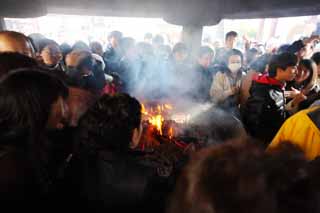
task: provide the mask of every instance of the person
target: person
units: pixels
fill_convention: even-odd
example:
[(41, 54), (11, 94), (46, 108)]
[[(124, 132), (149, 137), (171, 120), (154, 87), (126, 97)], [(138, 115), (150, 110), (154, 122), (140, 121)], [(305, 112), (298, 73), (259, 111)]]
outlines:
[(224, 62), (225, 60), (225, 56), (228, 51), (235, 48), (236, 46), (238, 35), (238, 33), (234, 31), (229, 31), (225, 36), (225, 45), (224, 47), (217, 50), (215, 58), (215, 64), (220, 64)]
[(83, 41), (76, 41), (72, 47), (72, 50), (75, 51), (86, 51), (91, 52), (91, 50), (89, 46)]
[(21, 204), (26, 208), (34, 209), (40, 206), (44, 206), (50, 195), (51, 190), (54, 188), (54, 177), (50, 176), (48, 165), (50, 160), (49, 144), (47, 144), (45, 132), (52, 129), (62, 129), (67, 122), (68, 116), (68, 108), (66, 103), (66, 99), (68, 95), (68, 90), (62, 81), (44, 72), (32, 69), (25, 69), (19, 71), (13, 72), (4, 77), (0, 83), (0, 136), (1, 140), (0, 145), (1, 156), (0, 163), (0, 198), (3, 202), (3, 209), (7, 203), (12, 208), (16, 208), (11, 204), (14, 203), (21, 208)]
[[(297, 65), (298, 59), (294, 54), (288, 53), (284, 53), (279, 55), (276, 55), (271, 59), (268, 70), (268, 75), (258, 76), (254, 81), (250, 90), (250, 96), (241, 109), (242, 119), (247, 130), (250, 135), (260, 140), (266, 145), (268, 145), (285, 120), (288, 116), (286, 109), (286, 101), (284, 95), (284, 87), (286, 82), (291, 81), (295, 78), (297, 70)], [(304, 98), (303, 94), (294, 97), (294, 104), (299, 104)]]
[(310, 59), (313, 53), (314, 42), (316, 42), (320, 40), (320, 36), (318, 35), (314, 35), (303, 39), (298, 40), (293, 43), (286, 48), (286, 52), (289, 52), (297, 55), (299, 59), (299, 60), (304, 59)]
[(123, 36), (121, 32), (117, 31), (112, 31), (108, 36), (108, 41), (109, 43), (103, 55), (106, 65), (106, 69), (105, 72), (109, 74), (115, 72), (117, 72), (119, 67), (119, 63), (121, 59), (121, 54), (119, 46), (119, 43)]
[[(289, 90), (291, 87), (291, 91), (288, 91), (287, 94), (289, 95), (302, 93), (305, 97), (306, 98), (302, 102), (295, 106), (291, 105), (293, 111), (296, 111), (308, 108), (310, 105), (320, 98), (318, 94), (320, 91), (320, 87), (317, 74), (317, 69), (315, 64), (312, 60), (306, 59), (302, 59), (304, 60), (301, 60), (298, 67), (297, 74), (293, 82), (290, 82), (287, 87)], [(292, 101), (288, 103), (289, 106), (292, 102)]]
[(257, 76), (266, 74), (268, 70), (268, 65), (270, 61), (272, 55), (270, 54), (264, 54), (258, 58), (250, 64), (249, 69), (246, 74), (247, 75), (243, 75), (241, 82), (240, 95), (240, 104), (243, 105), (247, 100), (250, 95), (249, 93), (250, 87), (251, 89), (253, 79), (257, 78)]
[(277, 204), (272, 189), (268, 188), (268, 183), (267, 174), (264, 169), (264, 156), (262, 151), (258, 148), (245, 142), (242, 144), (236, 144), (230, 143), (218, 145), (201, 150), (195, 154), (184, 169), (178, 180), (173, 194), (170, 199), (166, 213), (194, 213), (198, 212), (215, 213), (232, 213), (236, 212), (249, 213), (275, 213), (277, 209)]
[(26, 55), (30, 57), (35, 57), (35, 50), (32, 43), (30, 39), (23, 34), (17, 32), (11, 31), (1, 31), (0, 34), (0, 52), (17, 52), (21, 54)]
[(4, 76), (17, 69), (26, 68), (37, 68), (38, 66), (38, 64), (36, 60), (25, 55), (15, 52), (3, 52), (5, 53), (0, 53), (0, 78), (3, 78)]
[[(185, 64), (187, 59), (188, 59), (189, 54), (187, 46), (184, 43), (180, 42), (178, 43), (176, 43), (172, 50), (172, 64), (177, 66)], [(182, 69), (178, 69), (177, 72), (181, 72), (184, 70)]]
[(43, 40), (42, 39), (39, 43), (39, 54), (41, 58), (41, 62), (44, 66), (47, 69), (51, 70), (62, 71), (64, 72), (65, 68), (62, 66), (61, 62), (63, 58), (62, 53), (60, 49), (60, 47), (55, 41), (47, 39)]
[(129, 37), (126, 37), (121, 39), (120, 44), (121, 51), (123, 56), (120, 61), (119, 64), (119, 69), (117, 73), (118, 73), (120, 77), (123, 84), (122, 83), (122, 88), (123, 92), (130, 94), (135, 90), (138, 80), (139, 82), (138, 76), (140, 73), (140, 64), (137, 60), (137, 55), (135, 49), (135, 42), (133, 38)]
[(102, 45), (98, 42), (91, 42), (89, 45), (92, 52), (93, 53), (98, 55), (102, 57), (103, 55), (103, 49)]
[(149, 207), (157, 212), (160, 204), (159, 196), (153, 204), (150, 200), (154, 199), (154, 194), (158, 194), (162, 189), (157, 187), (158, 174), (154, 169), (142, 163), (143, 153), (134, 149), (138, 146), (142, 134), (141, 113), (141, 104), (135, 99), (126, 94), (117, 94), (113, 96), (104, 95), (93, 105), (81, 119), (79, 124), (77, 138), (78, 144), (75, 155), (78, 155), (79, 169), (80, 174), (75, 176), (75, 181), (80, 181), (80, 194), (87, 203), (89, 209), (99, 212), (112, 211), (122, 212), (124, 210), (139, 211), (140, 212)]
[(316, 63), (317, 67), (318, 78), (320, 75), (320, 52), (316, 52), (318, 53), (314, 53), (313, 57), (312, 55), (312, 60)]
[(239, 114), (237, 109), (239, 104), (240, 92), (241, 80), (242, 76), (243, 56), (239, 50), (233, 49), (227, 53), (226, 58), (225, 65), (221, 69), (221, 70), (217, 72), (212, 82), (210, 91), (210, 95), (213, 101), (217, 106), (222, 108), (226, 110), (230, 110), (236, 114)]
[(282, 126), (273, 139), (271, 143), (267, 148), (270, 149), (277, 147), (281, 145), (283, 141), (288, 141), (293, 144), (299, 146), (303, 151), (305, 155), (308, 160), (312, 160), (319, 156), (320, 156), (320, 147), (318, 142), (320, 139), (320, 111), (319, 107), (313, 107), (313, 108), (300, 111), (288, 119)]
[(152, 41), (153, 37), (152, 33), (146, 33), (144, 36), (144, 42), (149, 43), (147, 44), (152, 44)]
[(214, 53), (212, 49), (210, 47), (206, 46), (202, 46), (199, 50), (197, 58), (197, 62), (194, 68), (193, 67), (193, 72), (194, 78), (191, 78), (193, 83), (192, 83), (191, 87), (193, 91), (191, 91), (192, 93), (192, 98), (199, 102), (209, 102), (210, 100), (210, 89), (212, 82), (212, 74), (209, 69)]
[(315, 212), (319, 212), (319, 207), (318, 188), (315, 188), (313, 182), (315, 177), (310, 168), (309, 163), (300, 147), (288, 141), (283, 141), (279, 146), (270, 148), (266, 151), (265, 162), (265, 171), (268, 175), (268, 181), (269, 183), (268, 188), (273, 191), (274, 197), (277, 202), (277, 212), (287, 213), (298, 212), (306, 212), (310, 213)]
[(104, 87), (106, 82), (105, 81), (105, 77), (103, 71), (94, 69), (94, 61), (91, 53), (86, 51), (73, 51), (67, 55), (66, 60), (66, 64), (68, 68), (67, 73), (71, 80), (71, 85), (77, 87), (82, 88), (96, 94), (100, 93)]
[(250, 65), (253, 61), (254, 61), (259, 57), (259, 53), (258, 49), (254, 48), (250, 48), (247, 52), (246, 50), (245, 57), (245, 65), (248, 69)]

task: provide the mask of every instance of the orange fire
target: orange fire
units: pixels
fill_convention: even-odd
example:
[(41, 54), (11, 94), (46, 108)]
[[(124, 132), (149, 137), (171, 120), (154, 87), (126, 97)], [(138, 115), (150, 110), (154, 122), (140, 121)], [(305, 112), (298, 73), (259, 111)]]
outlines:
[(162, 129), (164, 120), (164, 116), (163, 114), (170, 110), (174, 109), (173, 108), (170, 104), (164, 104), (158, 105), (155, 107), (151, 107), (148, 109), (147, 110), (143, 103), (142, 105), (141, 103), (141, 111), (142, 113), (152, 126), (156, 127), (156, 128), (160, 135), (163, 135), (163, 131)]

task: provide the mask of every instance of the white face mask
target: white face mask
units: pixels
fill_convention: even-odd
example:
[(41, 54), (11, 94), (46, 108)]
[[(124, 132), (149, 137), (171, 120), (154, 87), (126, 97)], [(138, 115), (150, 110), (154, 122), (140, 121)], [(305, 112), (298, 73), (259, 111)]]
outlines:
[(232, 63), (228, 65), (228, 67), (232, 73), (236, 73), (240, 70), (241, 66), (241, 63)]

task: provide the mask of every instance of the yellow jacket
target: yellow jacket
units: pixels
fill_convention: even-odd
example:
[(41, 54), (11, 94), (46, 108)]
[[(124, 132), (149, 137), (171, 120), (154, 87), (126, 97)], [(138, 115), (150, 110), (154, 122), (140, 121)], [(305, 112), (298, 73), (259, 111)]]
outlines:
[(304, 152), (308, 160), (312, 160), (320, 155), (320, 130), (309, 117), (308, 113), (313, 111), (319, 109), (320, 107), (317, 107), (305, 110), (299, 112), (288, 119), (285, 122), (280, 129), (270, 145), (269, 145), (268, 149), (276, 147), (279, 143), (284, 142), (290, 142), (300, 147)]

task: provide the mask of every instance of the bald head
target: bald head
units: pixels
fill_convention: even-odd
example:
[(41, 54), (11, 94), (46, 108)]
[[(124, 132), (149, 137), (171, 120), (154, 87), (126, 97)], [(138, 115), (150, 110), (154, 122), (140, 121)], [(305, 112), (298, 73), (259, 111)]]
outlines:
[(11, 31), (1, 31), (0, 34), (0, 52), (18, 52), (18, 53), (26, 55), (30, 57), (34, 57), (34, 49), (33, 47), (30, 39), (24, 35), (20, 33)]

